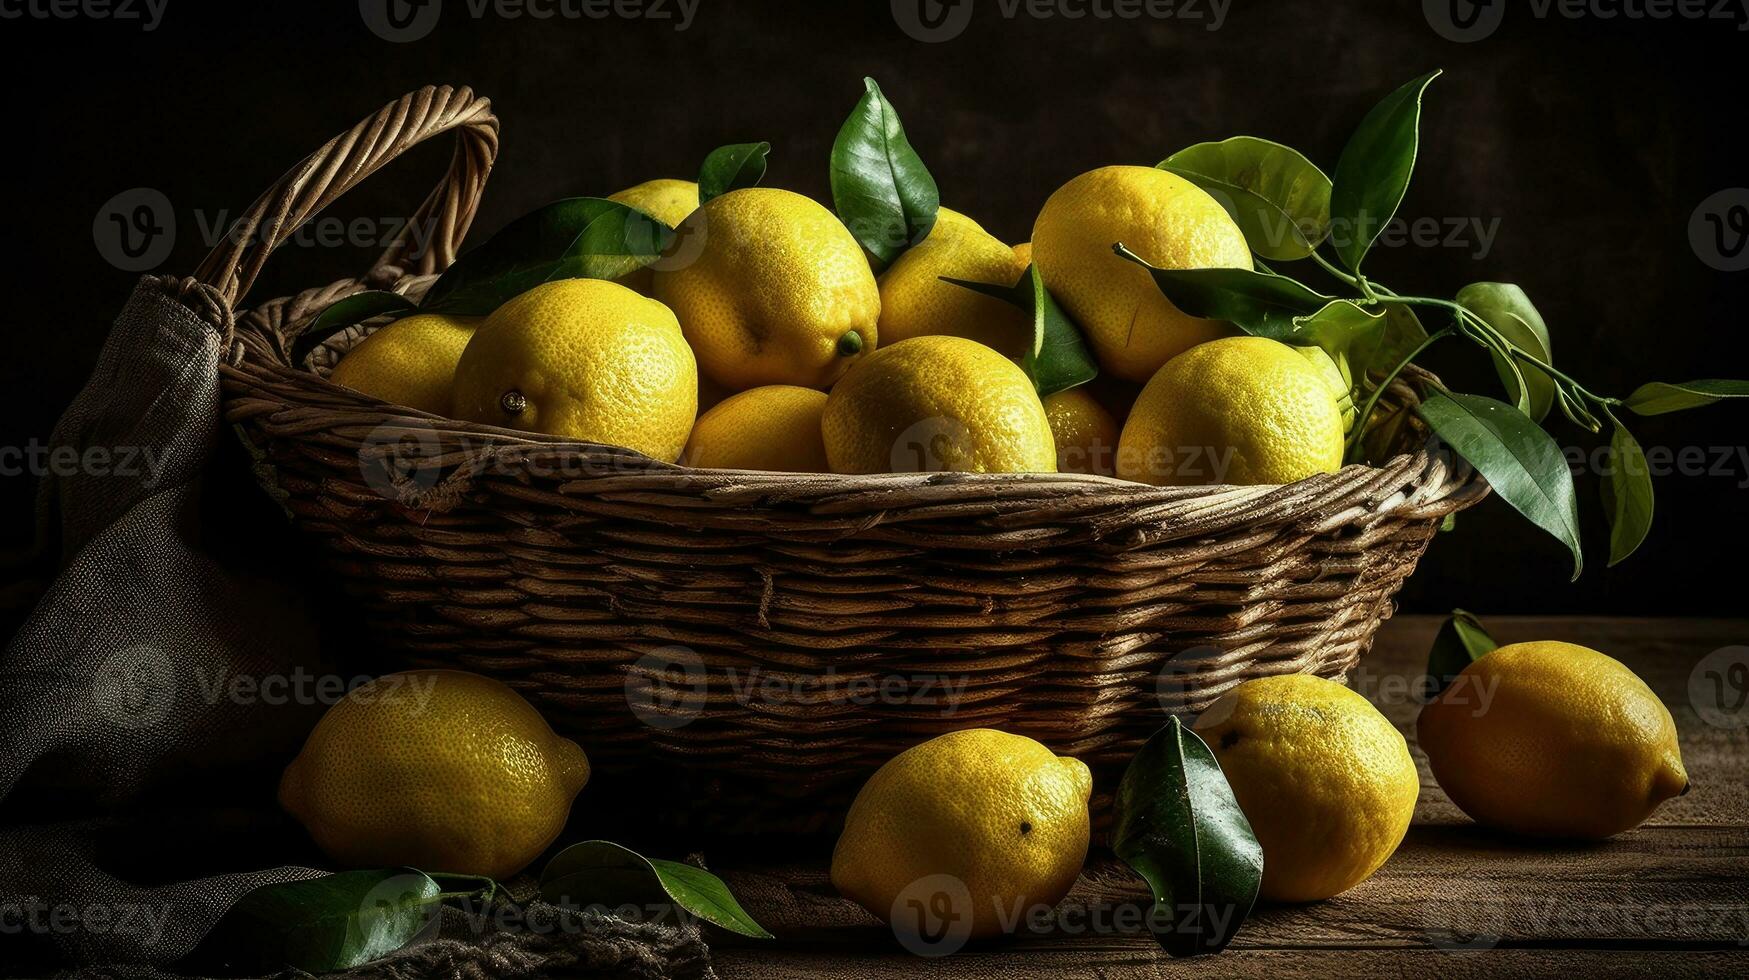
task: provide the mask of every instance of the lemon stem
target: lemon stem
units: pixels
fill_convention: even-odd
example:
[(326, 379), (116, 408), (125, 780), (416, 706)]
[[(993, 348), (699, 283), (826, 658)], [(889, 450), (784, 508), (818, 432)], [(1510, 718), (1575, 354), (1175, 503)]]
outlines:
[(852, 357), (862, 352), (864, 344), (861, 334), (853, 330), (845, 333), (837, 341), (836, 348), (839, 355), (843, 357)]

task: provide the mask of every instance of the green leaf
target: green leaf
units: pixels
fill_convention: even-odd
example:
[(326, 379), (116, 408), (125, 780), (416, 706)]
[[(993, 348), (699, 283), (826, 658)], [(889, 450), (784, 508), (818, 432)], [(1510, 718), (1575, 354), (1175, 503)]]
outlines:
[(1219, 952), (1230, 942), (1253, 908), (1263, 873), (1263, 852), (1208, 744), (1174, 718), (1147, 741), (1126, 769), (1115, 795), (1112, 842), (1115, 854), (1148, 883), (1155, 902), (1147, 923), (1156, 940), (1173, 957)]
[(1290, 278), (1266, 272), (1229, 268), (1176, 270), (1155, 268), (1119, 242), (1112, 247), (1117, 254), (1148, 269), (1162, 293), (1178, 310), (1195, 317), (1228, 321), (1250, 334), (1278, 339), (1295, 336), (1300, 328), (1297, 319), (1318, 312), (1335, 298), (1319, 294)]
[(1412, 175), (1418, 151), (1418, 133), (1423, 91), (1441, 72), (1436, 70), (1411, 81), (1386, 97), (1366, 115), (1343, 150), (1334, 175), (1330, 206), (1333, 224), (1345, 223), (1345, 234), (1334, 243), (1339, 256), (1350, 270), (1358, 273), (1364, 256), (1400, 207)]
[(1429, 694), (1434, 695), (1444, 690), (1459, 673), (1471, 663), (1498, 647), (1498, 643), (1491, 637), (1479, 619), (1473, 614), (1461, 609), (1455, 609), (1436, 634), (1429, 652), (1427, 673), (1436, 686)]
[(1625, 406), (1641, 416), (1651, 416), (1700, 407), (1730, 398), (1749, 397), (1749, 380), (1706, 379), (1680, 383), (1655, 382), (1642, 385), (1625, 400)]
[(354, 294), (338, 301), (326, 308), (306, 326), (293, 343), (290, 351), (291, 363), (297, 366), (317, 347), (332, 337), (355, 325), (379, 316), (393, 315), (398, 319), (418, 311), (412, 300), (398, 294), (377, 289)]
[(1349, 352), (1351, 369), (1357, 379), (1366, 379), (1367, 387), (1371, 387), (1371, 377), (1375, 371), (1381, 376), (1395, 368), (1429, 339), (1428, 333), (1411, 307), (1405, 304), (1388, 302), (1383, 305), (1384, 323), (1377, 332), (1362, 336)]
[[(1518, 285), (1507, 283), (1480, 282), (1468, 285), (1457, 293), (1455, 301), (1491, 325), (1511, 343), (1546, 364), (1553, 364), (1549, 332), (1543, 319), (1523, 290)], [(1524, 398), (1530, 407), (1527, 412), (1533, 420), (1541, 422), (1553, 406), (1555, 383), (1544, 371), (1491, 351), (1497, 372), (1514, 402)]]
[(1242, 231), (1253, 252), (1267, 259), (1289, 261), (1308, 257), (1329, 232), (1331, 180), (1298, 151), (1270, 141), (1241, 135), (1223, 141), (1197, 144), (1174, 154), (1156, 166), (1196, 183), (1226, 208)]
[(944, 277), (943, 281), (1005, 301), (1024, 311), (1033, 321), (1033, 336), (1021, 365), (1041, 397), (1083, 384), (1097, 376), (1098, 366), (1085, 341), (1082, 331), (1062, 309), (1046, 288), (1036, 266), (1032, 264), (1013, 287)]
[(316, 974), (349, 969), (381, 958), (409, 944), (432, 925), (442, 889), (430, 876), (410, 869), (346, 871), (308, 880), (263, 886), (248, 893), (232, 906), (184, 962), (254, 971), (275, 972), (288, 968)]
[(675, 862), (649, 859), (612, 842), (593, 840), (566, 847), (549, 862), (540, 875), (540, 894), (547, 902), (574, 906), (675, 905), (689, 914), (740, 935), (756, 938), (773, 938), (744, 911), (721, 880), (706, 871)]
[(934, 226), (939, 206), (939, 193), (933, 177), (909, 143), (898, 115), (872, 78), (864, 78), (866, 90), (837, 135), (830, 157), (830, 182), (836, 212), (857, 239), (884, 267), (910, 246), (923, 240)]
[(432, 285), (421, 306), (424, 310), (462, 315), (487, 315), (509, 299), (545, 282), (573, 278), (617, 279), (657, 260), (675, 237), (673, 229), (636, 208), (605, 199), (581, 197), (558, 201), (517, 219), (480, 246), (464, 255)]
[(1575, 491), (1571, 472), (1559, 446), (1542, 428), (1512, 406), (1481, 396), (1434, 390), (1415, 409), (1439, 437), (1486, 478), (1494, 492), (1539, 527), (1551, 534), (1568, 547), (1574, 560), (1574, 581), (1580, 576), (1583, 564)]
[(756, 186), (764, 176), (771, 147), (769, 142), (725, 145), (712, 151), (702, 164), (698, 178), (699, 198), (700, 205), (711, 199), (733, 190)]
[(1647, 460), (1639, 443), (1619, 421), (1612, 419), (1614, 427), (1611, 439), (1612, 464), (1608, 477), (1600, 486), (1605, 512), (1609, 520), (1611, 549), (1609, 567), (1618, 564), (1636, 551), (1650, 531), (1654, 508), (1654, 490)]

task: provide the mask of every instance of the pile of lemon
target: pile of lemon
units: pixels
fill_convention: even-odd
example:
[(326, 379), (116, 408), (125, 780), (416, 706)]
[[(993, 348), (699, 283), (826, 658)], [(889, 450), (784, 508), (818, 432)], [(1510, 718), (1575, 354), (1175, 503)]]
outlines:
[[(620, 280), (562, 279), (533, 288), (482, 319), (416, 314), (374, 332), (339, 361), (332, 380), (383, 400), (465, 420), (630, 448), (660, 460), (710, 468), (859, 474), (915, 471), (1096, 473), (1156, 484), (1285, 483), (1340, 467), (1352, 406), (1343, 372), (1324, 352), (1236, 334), (1231, 325), (1187, 316), (1162, 297), (1145, 269), (1112, 253), (1117, 241), (1159, 268), (1252, 268), (1244, 235), (1216, 199), (1177, 175), (1145, 166), (1110, 166), (1079, 175), (1052, 194), (1036, 218), (1031, 242), (1009, 246), (960, 213), (942, 207), (927, 235), (878, 272), (852, 232), (827, 208), (803, 195), (764, 186), (736, 189), (700, 204), (696, 183), (654, 180), (610, 196), (677, 229), (677, 247), (664, 260)], [(1085, 335), (1100, 367), (1100, 384), (1041, 395), (1022, 366), (1033, 342), (1032, 318), (1004, 301), (945, 281), (943, 277), (1009, 287), (1032, 265)]]

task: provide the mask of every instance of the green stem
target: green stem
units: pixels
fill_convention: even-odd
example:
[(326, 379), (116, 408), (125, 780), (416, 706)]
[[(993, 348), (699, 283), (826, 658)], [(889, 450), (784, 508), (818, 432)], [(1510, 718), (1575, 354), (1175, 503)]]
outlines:
[(1357, 289), (1361, 288), (1359, 280), (1355, 277), (1345, 272), (1322, 256), (1315, 250), (1310, 253), (1310, 257), (1330, 275), (1347, 284)]
[(1417, 357), (1436, 342), (1452, 333), (1452, 327), (1445, 327), (1429, 335), (1427, 339), (1402, 359), (1380, 382), (1369, 395), (1362, 408), (1357, 415), (1346, 446), (1349, 453), (1358, 445), (1380, 397), (1401, 372)]
[(1516, 359), (1528, 364), (1565, 383), (1577, 393), (1598, 404), (1619, 404), (1621, 400), (1597, 395), (1565, 373), (1513, 344), (1496, 329), (1475, 313), (1455, 302), (1426, 297), (1415, 297), (1403, 296), (1395, 299), (1406, 304), (1434, 306), (1450, 310), (1459, 318), (1487, 332), (1489, 336), (1500, 344)]

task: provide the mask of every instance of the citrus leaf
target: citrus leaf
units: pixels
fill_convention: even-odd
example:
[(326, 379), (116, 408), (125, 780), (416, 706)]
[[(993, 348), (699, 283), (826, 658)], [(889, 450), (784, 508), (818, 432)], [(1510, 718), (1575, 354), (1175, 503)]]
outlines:
[(676, 905), (687, 913), (735, 933), (754, 938), (773, 938), (747, 914), (720, 879), (708, 872), (676, 862), (648, 859), (620, 845), (595, 839), (570, 846), (553, 857), (540, 874), (540, 896), (550, 903), (577, 907), (635, 905)]
[(1406, 304), (1386, 302), (1383, 306), (1384, 321), (1381, 330), (1358, 339), (1349, 352), (1350, 365), (1355, 377), (1370, 382), (1373, 373), (1378, 372), (1381, 376), (1395, 368), (1407, 357), (1428, 341), (1429, 335), (1412, 308)]
[(1396, 89), (1369, 112), (1347, 143), (1336, 166), (1330, 204), (1332, 222), (1344, 224), (1345, 234), (1334, 242), (1338, 255), (1351, 271), (1358, 272), (1368, 250), (1399, 209), (1412, 175), (1417, 156), (1422, 95), (1428, 84), (1442, 72), (1435, 70)]
[(1008, 302), (1025, 312), (1032, 319), (1033, 333), (1022, 366), (1041, 397), (1083, 384), (1097, 376), (1098, 366), (1085, 341), (1082, 331), (1051, 296), (1034, 264), (1030, 266), (1013, 287), (942, 276), (942, 281)]
[(836, 213), (857, 239), (884, 267), (910, 246), (923, 240), (934, 226), (939, 206), (939, 193), (933, 177), (909, 143), (898, 115), (872, 78), (864, 78), (865, 92), (835, 138), (830, 161), (830, 182)]
[[(1508, 283), (1479, 282), (1468, 285), (1457, 293), (1456, 302), (1479, 316), (1514, 345), (1547, 364), (1553, 364), (1549, 332), (1540, 314), (1520, 286)], [(1534, 421), (1542, 422), (1554, 404), (1556, 384), (1544, 371), (1495, 351), (1490, 351), (1496, 369), (1509, 395), (1516, 401), (1523, 399), (1529, 406), (1526, 412)]]
[(1564, 543), (1573, 556), (1575, 581), (1580, 575), (1583, 563), (1573, 477), (1560, 447), (1541, 427), (1510, 405), (1486, 397), (1433, 390), (1417, 405), (1416, 412), (1451, 449), (1470, 463), (1486, 478), (1494, 492), (1528, 519)]
[(1630, 432), (1618, 421), (1614, 421), (1611, 443), (1612, 467), (1600, 488), (1605, 511), (1609, 521), (1611, 546), (1609, 566), (1613, 567), (1633, 554), (1645, 539), (1651, 526), (1654, 508), (1654, 490), (1648, 464), (1642, 448)]
[(1461, 609), (1455, 609), (1436, 634), (1429, 652), (1427, 673), (1437, 687), (1428, 693), (1430, 697), (1444, 690), (1461, 671), (1471, 663), (1498, 647), (1498, 643), (1490, 636), (1479, 619), (1473, 614)]
[(460, 257), (431, 287), (421, 305), (424, 310), (462, 315), (488, 315), (505, 301), (549, 281), (574, 278), (617, 279), (657, 260), (672, 241), (675, 233), (666, 224), (626, 204), (599, 198), (580, 197), (557, 201), (515, 220), (481, 245)]
[(1189, 180), (1212, 195), (1232, 216), (1254, 253), (1271, 260), (1289, 261), (1308, 257), (1329, 232), (1331, 180), (1298, 151), (1270, 141), (1241, 135), (1223, 141), (1197, 144), (1173, 154), (1156, 166)]
[(353, 968), (383, 957), (407, 945), (435, 926), (441, 888), (429, 875), (406, 869), (348, 871), (306, 880), (263, 886), (247, 893), (233, 905), (185, 959), (187, 964), (276, 973), (289, 968), (313, 974)]
[(758, 185), (766, 172), (767, 158), (772, 145), (768, 142), (725, 145), (712, 151), (702, 164), (698, 178), (699, 202), (701, 206), (707, 201), (730, 191)]
[(1114, 799), (1113, 851), (1147, 883), (1155, 900), (1147, 921), (1154, 938), (1174, 957), (1218, 952), (1230, 942), (1252, 910), (1260, 887), (1264, 854), (1214, 755), (1200, 737), (1173, 718), (1144, 744), (1125, 770)]
[(1297, 333), (1296, 319), (1317, 312), (1334, 299), (1317, 293), (1292, 279), (1271, 273), (1232, 268), (1181, 270), (1155, 268), (1119, 242), (1112, 246), (1116, 254), (1148, 269), (1158, 287), (1170, 302), (1181, 311), (1195, 317), (1228, 321), (1250, 334), (1278, 339)]
[(332, 337), (355, 325), (379, 316), (394, 314), (398, 318), (417, 312), (417, 307), (412, 301), (399, 294), (378, 290), (371, 290), (354, 294), (336, 302), (324, 310), (306, 326), (293, 343), (290, 351), (291, 363), (298, 366), (316, 348)]
[(1680, 383), (1653, 382), (1642, 385), (1625, 400), (1625, 406), (1641, 416), (1651, 416), (1700, 407), (1730, 398), (1749, 397), (1749, 380), (1706, 379)]

